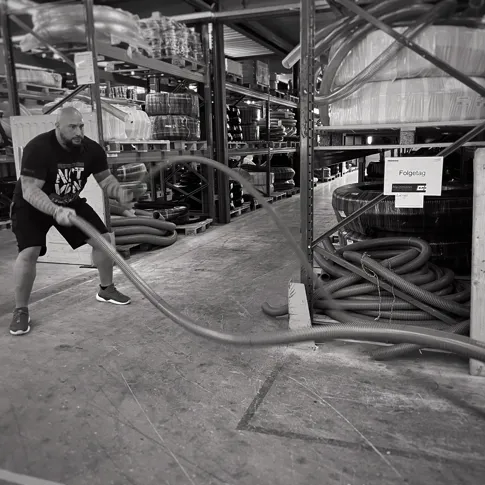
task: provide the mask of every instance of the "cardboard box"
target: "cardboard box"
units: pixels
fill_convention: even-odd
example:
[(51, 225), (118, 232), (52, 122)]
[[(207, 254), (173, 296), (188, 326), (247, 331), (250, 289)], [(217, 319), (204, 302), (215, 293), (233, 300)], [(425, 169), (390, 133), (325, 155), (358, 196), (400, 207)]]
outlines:
[(256, 60), (242, 60), (243, 72), (243, 82), (249, 84), (259, 84), (265, 86), (269, 86), (270, 82), (269, 65), (260, 61)]
[(226, 72), (228, 73), (242, 78), (243, 76), (243, 65), (239, 62), (234, 61), (226, 58), (225, 60), (225, 64)]

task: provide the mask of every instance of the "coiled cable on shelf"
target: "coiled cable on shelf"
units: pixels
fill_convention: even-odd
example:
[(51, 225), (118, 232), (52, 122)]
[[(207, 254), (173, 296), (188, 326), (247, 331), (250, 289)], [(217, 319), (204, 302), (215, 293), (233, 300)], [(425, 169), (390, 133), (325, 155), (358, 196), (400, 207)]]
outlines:
[[(369, 322), (362, 319), (356, 319), (342, 310), (331, 310), (336, 319), (347, 323), (295, 331), (291, 330), (247, 335), (221, 332), (199, 325), (190, 318), (177, 310), (155, 293), (151, 287), (128, 265), (111, 244), (107, 241), (88, 223), (78, 216), (72, 216), (72, 223), (92, 239), (95, 245), (115, 262), (126, 276), (145, 297), (163, 314), (190, 332), (201, 337), (224, 344), (243, 346), (274, 346), (305, 341), (324, 341), (345, 338), (359, 338), (372, 341), (413, 344), (423, 347), (431, 347), (449, 351), (468, 358), (485, 361), (485, 345), (464, 336), (430, 328), (422, 328), (410, 325), (383, 324), (379, 322)], [(257, 190), (242, 176), (228, 167), (208, 158), (197, 156), (176, 156), (157, 166), (156, 172), (177, 163), (191, 161), (203, 164), (221, 171), (241, 184), (249, 194), (259, 201), (283, 235), (295, 253), (308, 274), (313, 276), (316, 288), (320, 288), (324, 299), (332, 300), (331, 296), (325, 289), (323, 283), (313, 270), (298, 242), (293, 237), (288, 227), (279, 219), (271, 206)]]

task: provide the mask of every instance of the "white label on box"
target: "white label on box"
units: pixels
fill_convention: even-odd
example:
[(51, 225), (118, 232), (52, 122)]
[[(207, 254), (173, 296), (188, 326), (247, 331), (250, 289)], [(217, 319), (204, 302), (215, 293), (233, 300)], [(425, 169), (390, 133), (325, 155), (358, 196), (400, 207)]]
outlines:
[(403, 193), (401, 194), (395, 194), (395, 208), (424, 208), (424, 194), (418, 193)]
[(390, 195), (410, 193), (415, 194), (417, 193), (429, 196), (440, 196), (442, 184), (443, 157), (390, 157), (385, 159), (384, 191), (384, 195)]
[(75, 53), (74, 58), (75, 67), (77, 84), (82, 85), (95, 84), (94, 67), (93, 60), (91, 51), (83, 52)]

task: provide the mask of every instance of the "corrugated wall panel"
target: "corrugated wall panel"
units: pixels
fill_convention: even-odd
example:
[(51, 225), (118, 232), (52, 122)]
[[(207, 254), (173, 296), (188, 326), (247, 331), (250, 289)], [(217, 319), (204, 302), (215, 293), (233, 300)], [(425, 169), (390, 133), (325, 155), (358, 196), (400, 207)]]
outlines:
[(243, 57), (262, 56), (272, 55), (273, 52), (232, 29), (224, 25), (224, 31), (225, 53), (228, 57), (237, 58)]

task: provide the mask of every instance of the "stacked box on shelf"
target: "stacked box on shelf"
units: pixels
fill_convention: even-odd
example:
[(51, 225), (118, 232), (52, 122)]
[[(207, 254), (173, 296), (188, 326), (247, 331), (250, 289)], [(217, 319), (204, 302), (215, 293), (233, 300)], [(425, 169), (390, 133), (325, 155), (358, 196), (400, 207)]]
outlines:
[(225, 64), (226, 70), (227, 73), (242, 79), (243, 77), (243, 65), (239, 62), (234, 61), (230, 59), (226, 58), (225, 60)]
[(196, 33), (194, 29), (173, 20), (167, 17), (161, 16), (158, 12), (154, 12), (150, 18), (141, 19), (139, 23), (144, 39), (148, 44), (152, 51), (152, 56), (157, 59), (171, 59), (178, 58), (182, 59), (193, 60), (199, 63), (203, 63), (203, 53), (200, 35)]
[(258, 107), (250, 106), (241, 106), (239, 109), (241, 121), (242, 135), (242, 139), (245, 141), (258, 141), (260, 138), (260, 129), (258, 125), (258, 121), (260, 118), (260, 110)]
[(240, 110), (236, 107), (227, 106), (227, 131), (228, 141), (238, 142), (239, 141), (243, 141), (243, 134), (241, 124)]
[(242, 60), (243, 74), (243, 81), (245, 84), (249, 84), (253, 85), (258, 84), (264, 86), (269, 86), (270, 82), (269, 68), (268, 64), (262, 62), (257, 60)]
[(146, 111), (150, 118), (152, 125), (152, 130), (153, 138), (157, 140), (186, 141), (196, 141), (200, 140), (199, 102), (197, 94), (185, 93), (149, 93), (146, 98)]

